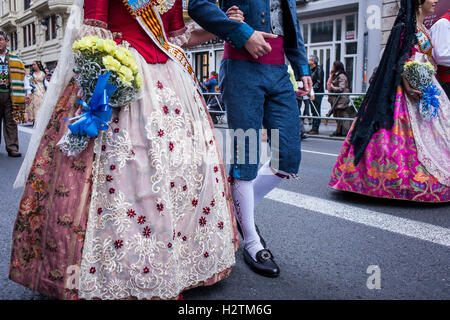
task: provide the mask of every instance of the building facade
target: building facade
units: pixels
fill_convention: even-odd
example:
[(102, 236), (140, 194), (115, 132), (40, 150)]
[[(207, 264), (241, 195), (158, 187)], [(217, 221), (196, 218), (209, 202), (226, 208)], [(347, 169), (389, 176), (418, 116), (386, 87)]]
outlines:
[[(374, 69), (378, 64), (382, 47), (382, 31), (381, 25), (383, 0), (297, 0), (297, 9), (298, 17), (301, 23), (306, 48), (308, 55), (313, 54), (317, 55), (325, 71), (325, 82), (330, 74), (332, 65), (335, 60), (342, 61), (351, 79), (352, 92), (364, 92), (367, 88), (368, 81)], [(206, 79), (211, 71), (219, 71), (221, 61), (223, 54), (223, 42), (216, 39), (203, 45), (188, 50), (188, 54), (199, 78)]]
[(8, 34), (10, 39), (9, 43), (12, 53), (19, 55), (27, 66), (31, 65), (35, 60), (41, 60), (43, 64), (51, 69), (55, 66), (60, 53), (65, 26), (70, 13), (70, 9), (73, 2), (72, 0), (0, 0), (0, 29)]

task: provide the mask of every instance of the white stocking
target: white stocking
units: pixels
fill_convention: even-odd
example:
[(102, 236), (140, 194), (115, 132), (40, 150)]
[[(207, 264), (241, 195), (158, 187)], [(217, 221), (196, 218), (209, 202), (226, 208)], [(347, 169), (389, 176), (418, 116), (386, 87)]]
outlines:
[(231, 190), (234, 202), (236, 217), (241, 227), (243, 233), (245, 248), (256, 262), (256, 253), (264, 249), (260, 241), (260, 239), (255, 227), (254, 214), (254, 198), (253, 181), (247, 181), (236, 179), (234, 181), (231, 185)]

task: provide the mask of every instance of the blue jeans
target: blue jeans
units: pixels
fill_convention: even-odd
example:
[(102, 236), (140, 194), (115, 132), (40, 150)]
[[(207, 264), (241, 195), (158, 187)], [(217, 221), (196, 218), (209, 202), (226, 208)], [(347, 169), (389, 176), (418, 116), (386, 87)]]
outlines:
[(301, 147), (299, 113), (293, 87), (288, 74), (286, 65), (267, 65), (241, 60), (223, 59), (220, 71), (220, 86), (224, 103), (226, 107), (229, 129), (238, 130), (247, 134), (241, 140), (240, 135), (236, 134), (233, 140), (234, 163), (230, 169), (230, 176), (243, 180), (251, 180), (256, 179), (260, 155), (260, 138), (259, 131), (263, 126), (267, 131), (272, 154), (271, 161), (271, 167), (288, 173), (297, 174), (301, 159)]

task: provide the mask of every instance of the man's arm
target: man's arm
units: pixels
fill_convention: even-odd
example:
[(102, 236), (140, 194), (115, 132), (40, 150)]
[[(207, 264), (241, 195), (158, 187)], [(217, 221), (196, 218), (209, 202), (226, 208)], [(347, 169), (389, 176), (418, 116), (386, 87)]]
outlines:
[(304, 42), (301, 32), (300, 24), (297, 18), (296, 22), (297, 40), (297, 48), (285, 48), (286, 54), (293, 68), (296, 79), (303, 81), (305, 86), (305, 90), (310, 91), (312, 87), (312, 83), (310, 69), (307, 54), (305, 49)]
[(450, 67), (450, 44), (448, 39), (450, 30), (450, 22), (445, 19), (439, 19), (433, 26), (430, 30), (433, 48), (433, 58), (437, 64), (445, 66)]
[(238, 49), (243, 48), (245, 44), (255, 30), (248, 25), (248, 24), (236, 21), (230, 20), (224, 12), (215, 4), (216, 0), (189, 0), (188, 11), (191, 18), (207, 31), (216, 35), (229, 43)]

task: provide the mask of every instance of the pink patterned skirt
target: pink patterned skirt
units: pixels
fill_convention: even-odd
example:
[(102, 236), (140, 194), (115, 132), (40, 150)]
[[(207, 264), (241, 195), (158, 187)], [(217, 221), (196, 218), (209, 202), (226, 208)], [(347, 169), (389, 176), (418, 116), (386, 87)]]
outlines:
[(391, 130), (381, 129), (372, 136), (364, 155), (358, 165), (355, 167), (353, 147), (350, 142), (350, 138), (353, 127), (348, 134), (332, 172), (329, 186), (337, 190), (352, 192), (374, 197), (423, 202), (437, 203), (450, 201), (450, 187), (439, 182), (425, 167), (418, 159), (417, 147), (412, 128), (406, 100), (402, 88), (398, 87), (394, 115), (394, 126)]

